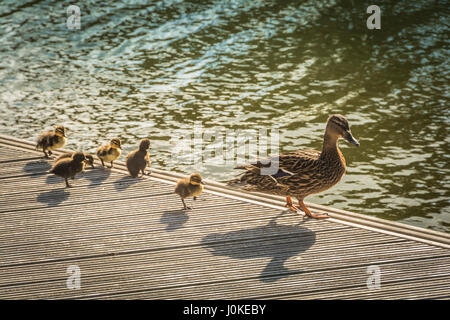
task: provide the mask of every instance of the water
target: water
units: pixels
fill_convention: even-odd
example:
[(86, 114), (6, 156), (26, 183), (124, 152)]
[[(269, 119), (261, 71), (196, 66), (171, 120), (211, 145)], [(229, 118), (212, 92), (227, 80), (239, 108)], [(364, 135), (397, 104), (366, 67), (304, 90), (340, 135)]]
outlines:
[[(367, 7), (373, 3), (365, 1), (257, 1), (234, 0), (210, 1), (115, 1), (106, 5), (98, 1), (9, 1), (0, 1), (0, 132), (33, 141), (42, 129), (51, 129), (56, 123), (70, 127), (68, 148), (93, 152), (98, 145), (116, 136), (121, 138), (127, 151), (134, 149), (140, 138), (151, 137), (153, 167), (188, 173), (195, 169), (208, 178), (221, 181), (234, 177), (233, 164), (207, 163), (195, 168), (189, 161), (171, 162), (171, 138), (175, 135), (191, 134), (196, 121), (206, 130), (221, 131), (243, 129), (279, 128), (281, 152), (304, 148), (320, 149), (326, 118), (333, 113), (342, 113), (348, 118), (354, 135), (362, 144), (358, 149), (344, 142), (340, 144), (348, 165), (347, 175), (337, 186), (327, 192), (307, 198), (308, 201), (450, 233), (449, 184), (449, 40), (449, 18), (446, 1), (394, 1), (381, 4), (381, 30), (366, 29)], [(81, 13), (81, 30), (68, 30), (66, 8), (72, 4), (79, 5)]]

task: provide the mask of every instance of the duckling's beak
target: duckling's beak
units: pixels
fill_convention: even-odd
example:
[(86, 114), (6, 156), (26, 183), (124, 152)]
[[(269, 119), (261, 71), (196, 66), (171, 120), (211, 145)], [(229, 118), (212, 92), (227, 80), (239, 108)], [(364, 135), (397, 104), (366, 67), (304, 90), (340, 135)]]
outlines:
[(205, 185), (205, 183), (203, 181), (199, 182), (203, 185)]
[(344, 140), (345, 139), (352, 144), (358, 147), (359, 147), (360, 144), (359, 143), (352, 135), (348, 130), (344, 136)]

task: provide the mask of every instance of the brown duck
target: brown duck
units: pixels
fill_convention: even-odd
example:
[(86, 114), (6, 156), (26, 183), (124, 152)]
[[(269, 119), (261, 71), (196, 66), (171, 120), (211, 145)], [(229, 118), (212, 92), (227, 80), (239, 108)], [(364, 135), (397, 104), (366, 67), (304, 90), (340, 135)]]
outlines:
[(139, 172), (142, 172), (142, 175), (145, 175), (145, 168), (150, 165), (150, 161), (149, 152), (147, 151), (150, 147), (150, 139), (141, 139), (138, 149), (133, 151), (127, 155), (126, 161), (126, 165), (131, 176), (135, 178), (138, 176)]
[[(286, 207), (294, 211), (301, 209), (308, 216), (315, 218), (325, 218), (329, 216), (312, 213), (303, 202), (304, 198), (312, 194), (322, 192), (332, 187), (340, 181), (346, 170), (346, 163), (343, 155), (338, 147), (338, 139), (343, 138), (355, 146), (359, 146), (357, 140), (352, 136), (347, 119), (341, 115), (337, 114), (329, 117), (326, 126), (322, 151), (310, 150), (300, 150), (279, 155), (263, 161), (259, 160), (255, 163), (239, 166), (235, 168), (245, 170), (241, 177), (227, 182), (232, 186), (237, 186), (249, 191), (254, 191), (286, 196)], [(266, 171), (271, 166), (277, 169), (269, 174), (262, 174), (262, 170)], [(294, 206), (291, 197), (295, 197), (298, 201), (298, 205)]]
[[(84, 153), (85, 159), (84, 164), (86, 165), (90, 165), (93, 169), (94, 167), (94, 159), (92, 155), (90, 154)], [(69, 152), (61, 155), (57, 158), (56, 157), (55, 163), (60, 160), (66, 158), (70, 158), (72, 157), (74, 153), (73, 152)], [(83, 169), (84, 171), (84, 166)]]
[(45, 158), (49, 158), (52, 153), (51, 149), (52, 150), (56, 149), (61, 148), (66, 144), (66, 133), (67, 129), (63, 126), (60, 125), (55, 127), (54, 131), (50, 131), (44, 132), (40, 135), (37, 141), (36, 149), (40, 149), (44, 152)]
[(75, 152), (71, 158), (64, 158), (56, 162), (50, 170), (49, 172), (61, 177), (65, 179), (66, 185), (67, 187), (71, 187), (68, 182), (68, 178), (74, 179), (76, 174), (81, 172), (84, 167), (85, 155), (81, 152)]
[(175, 193), (179, 195), (183, 204), (185, 210), (192, 209), (186, 206), (184, 199), (191, 197), (195, 200), (203, 191), (203, 187), (204, 183), (201, 176), (197, 173), (192, 173), (189, 178), (179, 179), (175, 187)]

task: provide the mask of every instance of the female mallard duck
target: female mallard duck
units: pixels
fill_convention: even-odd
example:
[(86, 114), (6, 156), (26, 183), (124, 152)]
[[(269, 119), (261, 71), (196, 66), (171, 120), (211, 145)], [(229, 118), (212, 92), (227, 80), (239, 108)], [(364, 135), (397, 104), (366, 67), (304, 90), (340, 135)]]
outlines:
[(65, 179), (66, 185), (67, 187), (71, 187), (68, 182), (68, 178), (74, 179), (75, 175), (83, 170), (84, 166), (85, 157), (82, 152), (75, 152), (72, 157), (68, 158), (64, 158), (56, 162), (50, 170), (49, 172), (61, 177)]
[(179, 179), (175, 187), (175, 193), (180, 196), (185, 210), (192, 208), (186, 206), (184, 199), (192, 196), (195, 201), (196, 197), (200, 195), (203, 191), (203, 187), (204, 183), (201, 176), (197, 173), (192, 173), (189, 178)]
[(109, 144), (101, 146), (97, 149), (97, 155), (98, 157), (101, 161), (103, 167), (105, 166), (104, 161), (111, 162), (111, 169), (113, 166), (113, 161), (119, 158), (121, 154), (121, 150), (122, 148), (120, 139), (116, 138), (112, 138), (114, 139), (111, 139)]
[[(50, 131), (44, 132), (40, 135), (37, 141), (36, 149), (40, 149), (44, 152), (45, 158), (50, 158), (48, 156), (52, 154), (51, 150), (62, 148), (66, 143), (66, 133), (67, 129), (63, 126), (60, 125), (55, 127), (54, 131)], [(47, 153), (48, 150), (48, 155)]]
[[(93, 169), (94, 167), (94, 159), (92, 155), (90, 154), (84, 153), (85, 158), (84, 163), (86, 165), (90, 165)], [(74, 153), (73, 152), (69, 152), (61, 155), (55, 160), (55, 163), (60, 160), (66, 158), (70, 158), (72, 157)], [(84, 166), (83, 169), (84, 171)]]
[[(314, 218), (326, 218), (329, 216), (312, 213), (310, 211), (303, 202), (305, 197), (312, 194), (322, 192), (330, 188), (339, 182), (345, 173), (346, 167), (346, 163), (343, 155), (338, 147), (338, 139), (343, 138), (356, 146), (360, 146), (357, 140), (352, 136), (347, 119), (344, 116), (336, 114), (329, 117), (326, 126), (322, 151), (310, 150), (300, 150), (279, 155), (266, 160), (266, 161), (259, 160), (255, 163), (236, 167), (235, 169), (242, 169), (246, 170), (240, 178), (234, 179), (228, 182), (229, 185), (233, 185), (240, 186), (249, 191), (255, 191), (285, 196), (286, 198), (286, 206), (291, 210), (296, 211), (300, 208), (307, 215)], [(265, 170), (274, 165), (276, 166), (276, 173), (266, 173), (260, 171)], [(295, 197), (298, 201), (298, 206), (293, 205), (291, 197)]]
[(141, 171), (143, 176), (145, 174), (145, 169), (150, 163), (149, 152), (147, 151), (150, 147), (150, 139), (141, 139), (138, 149), (133, 151), (127, 155), (126, 161), (126, 165), (129, 172), (132, 177), (136, 178)]

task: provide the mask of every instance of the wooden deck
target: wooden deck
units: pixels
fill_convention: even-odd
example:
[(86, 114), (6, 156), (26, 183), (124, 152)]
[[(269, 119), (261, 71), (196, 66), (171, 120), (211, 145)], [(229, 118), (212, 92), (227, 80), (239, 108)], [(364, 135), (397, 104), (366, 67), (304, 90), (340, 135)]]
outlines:
[[(149, 178), (135, 179), (127, 176), (122, 162), (115, 170), (101, 169), (96, 161), (96, 169), (89, 169), (73, 182), (73, 188), (65, 189), (63, 180), (47, 172), (52, 163), (42, 159), (42, 154), (33, 150), (33, 144), (6, 136), (0, 136), (0, 299), (312, 299), (448, 299), (450, 295), (450, 235), (367, 217), (335, 209), (311, 205), (313, 210), (330, 212), (331, 220), (302, 219), (301, 215), (283, 211), (282, 200), (276, 197), (264, 197), (233, 191), (210, 181), (205, 192), (193, 205), (194, 210), (181, 212), (181, 201), (173, 192), (173, 182), (179, 175), (157, 170)], [(81, 272), (81, 287), (77, 290), (67, 288), (67, 267), (77, 265)], [(381, 281), (379, 289), (369, 289), (366, 284), (370, 265), (380, 269)]]

